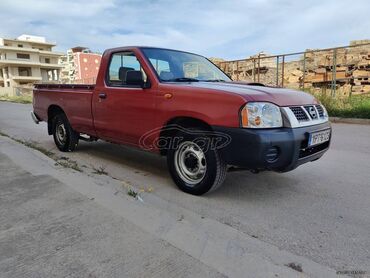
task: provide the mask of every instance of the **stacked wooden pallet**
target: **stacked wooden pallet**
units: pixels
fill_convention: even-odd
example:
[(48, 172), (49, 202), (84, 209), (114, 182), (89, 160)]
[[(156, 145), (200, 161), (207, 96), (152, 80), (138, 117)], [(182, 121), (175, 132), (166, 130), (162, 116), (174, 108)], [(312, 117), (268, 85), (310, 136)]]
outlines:
[[(283, 67), (281, 55), (279, 58), (279, 65), (277, 68), (277, 57), (272, 57), (264, 53), (252, 56), (245, 60), (233, 61), (225, 61), (221, 59), (213, 58), (212, 61), (235, 80), (240, 80), (249, 82), (258, 81), (265, 84), (273, 86), (282, 86), (300, 89), (304, 86), (313, 90), (319, 90), (331, 88), (333, 79), (336, 81), (336, 88), (340, 95), (346, 96), (351, 93), (356, 94), (370, 93), (370, 40), (363, 40), (359, 41), (352, 41), (350, 48), (340, 48), (322, 51), (323, 50), (309, 50), (299, 58), (295, 60), (290, 59), (293, 56), (287, 56)], [(284, 74), (281, 73), (284, 68)]]
[(356, 46), (356, 44), (362, 44), (370, 41), (355, 41), (350, 44), (356, 47), (345, 49), (336, 49), (336, 58), (334, 55), (334, 50), (327, 51), (311, 52), (306, 52), (306, 68), (307, 70), (304, 82), (307, 87), (317, 88), (329, 86), (334, 78), (336, 81), (338, 91), (344, 95), (351, 91), (354, 94), (370, 93), (370, 45), (364, 46)]

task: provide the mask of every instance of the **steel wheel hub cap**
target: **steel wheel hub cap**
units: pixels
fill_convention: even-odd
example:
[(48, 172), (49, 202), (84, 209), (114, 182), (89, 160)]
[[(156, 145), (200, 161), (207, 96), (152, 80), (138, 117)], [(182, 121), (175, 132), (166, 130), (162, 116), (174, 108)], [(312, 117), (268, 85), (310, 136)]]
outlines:
[(66, 130), (64, 124), (61, 123), (57, 125), (56, 130), (56, 137), (58, 142), (63, 145), (64, 144), (65, 144), (67, 137)]
[(190, 141), (186, 141), (181, 143), (179, 147), (175, 153), (175, 167), (178, 174), (182, 180), (188, 184), (193, 185), (197, 184), (204, 178), (207, 168), (205, 156), (203, 150), (195, 143)]

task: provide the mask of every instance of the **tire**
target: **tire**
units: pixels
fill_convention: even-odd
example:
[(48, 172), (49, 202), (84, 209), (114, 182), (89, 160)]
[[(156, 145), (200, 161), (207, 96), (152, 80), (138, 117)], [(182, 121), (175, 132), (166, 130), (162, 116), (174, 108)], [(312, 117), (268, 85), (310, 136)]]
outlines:
[(168, 150), (167, 155), (167, 162), (170, 174), (175, 183), (182, 191), (195, 195), (201, 195), (215, 190), (222, 185), (225, 179), (227, 170), (227, 166), (221, 157), (218, 150), (208, 147), (208, 148), (198, 143), (208, 137), (201, 134), (200, 130), (189, 129), (189, 132), (178, 132), (174, 138), (182, 138), (177, 143)]
[(72, 128), (65, 114), (57, 114), (52, 120), (52, 130), (54, 141), (59, 150), (63, 152), (73, 152), (78, 144), (79, 138), (79, 133), (75, 132)]

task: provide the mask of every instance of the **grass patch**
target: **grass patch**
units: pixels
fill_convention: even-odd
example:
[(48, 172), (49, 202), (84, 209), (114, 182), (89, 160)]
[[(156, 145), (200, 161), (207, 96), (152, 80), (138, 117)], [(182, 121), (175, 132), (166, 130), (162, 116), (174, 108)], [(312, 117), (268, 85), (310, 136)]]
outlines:
[(326, 108), (328, 112), (329, 116), (334, 117), (353, 118), (357, 118), (370, 119), (370, 94), (353, 96), (346, 98), (333, 98), (329, 95), (325, 94), (315, 94), (315, 96)]
[(93, 170), (94, 175), (95, 174), (102, 175), (107, 175), (109, 174), (105, 171), (106, 167), (102, 166), (101, 166), (98, 168), (93, 167), (94, 172)]
[(17, 103), (28, 104), (32, 103), (32, 94), (28, 95), (27, 93), (27, 95), (17, 96), (10, 96), (4, 95), (6, 96), (0, 96), (0, 101), (5, 101)]

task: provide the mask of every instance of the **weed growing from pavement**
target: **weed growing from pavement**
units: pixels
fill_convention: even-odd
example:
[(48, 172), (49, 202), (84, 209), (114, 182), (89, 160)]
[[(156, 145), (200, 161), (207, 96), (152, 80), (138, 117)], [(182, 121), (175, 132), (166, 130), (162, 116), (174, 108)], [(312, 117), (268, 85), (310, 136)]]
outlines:
[(129, 188), (127, 192), (128, 195), (134, 198), (137, 198), (138, 194), (138, 192), (137, 192), (131, 188)]
[(37, 143), (28, 141), (16, 140), (16, 141), (25, 145), (26, 146), (36, 150), (40, 152), (49, 157), (53, 158), (55, 155), (56, 154), (38, 145)]
[(10, 138), (10, 136), (6, 134), (1, 131), (0, 130), (0, 135), (5, 137)]
[(34, 149), (40, 152), (49, 157), (54, 158), (52, 157), (56, 154), (40, 146), (35, 142), (31, 141), (26, 141), (12, 137), (5, 133), (1, 131), (0, 130), (0, 135), (11, 139), (30, 148)]
[(62, 157), (58, 158), (55, 153), (40, 146), (39, 146), (37, 142), (30, 141), (26, 141), (12, 137), (7, 134), (3, 133), (5, 132), (0, 131), (0, 135), (11, 139), (27, 147), (31, 148), (40, 152), (56, 161), (56, 164), (64, 167), (65, 168), (70, 168), (79, 172), (82, 172), (82, 170), (79, 166), (76, 161), (71, 160), (67, 157)]
[(299, 272), (303, 272), (302, 266), (300, 264), (292, 263), (294, 262), (287, 264), (285, 265)]
[(70, 168), (79, 172), (83, 172), (81, 168), (79, 166), (76, 161), (71, 160), (67, 159), (69, 160), (59, 160), (58, 159), (57, 164), (64, 167), (65, 168)]
[(101, 166), (98, 168), (93, 167), (94, 172), (93, 170), (94, 175), (95, 174), (102, 175), (107, 175), (109, 174), (105, 171), (106, 167), (102, 166)]

